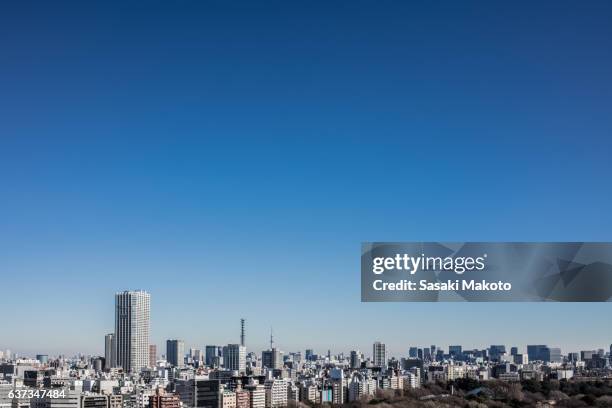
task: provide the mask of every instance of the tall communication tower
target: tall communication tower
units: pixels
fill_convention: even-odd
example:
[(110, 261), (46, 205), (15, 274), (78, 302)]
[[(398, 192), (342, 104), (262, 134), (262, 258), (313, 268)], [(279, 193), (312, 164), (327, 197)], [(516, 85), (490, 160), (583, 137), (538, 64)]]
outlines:
[(245, 319), (243, 318), (240, 319), (241, 325), (241, 337), (240, 335), (241, 346), (245, 346)]

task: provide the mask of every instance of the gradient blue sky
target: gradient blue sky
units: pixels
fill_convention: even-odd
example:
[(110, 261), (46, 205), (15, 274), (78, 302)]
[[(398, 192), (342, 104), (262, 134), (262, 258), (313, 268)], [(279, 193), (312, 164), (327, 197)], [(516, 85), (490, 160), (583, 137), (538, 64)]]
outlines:
[(470, 347), (548, 343), (570, 351), (612, 344), (609, 304), (361, 304), (359, 258), (361, 241), (462, 240), (612, 240), (612, 3), (608, 1), (506, 2), (307, 1), (23, 2), (4, 3), (0, 10), (0, 224), (0, 347), (22, 352), (103, 352), (103, 335), (113, 330), (113, 292), (140, 287), (152, 293), (152, 335), (160, 349), (165, 338), (182, 338), (191, 346), (239, 341), (239, 317), (246, 317), (248, 348), (258, 350), (266, 347), (270, 325), (282, 350), (347, 351), (355, 347), (370, 353), (373, 340), (384, 340), (395, 355), (405, 355), (410, 345), (461, 344)]

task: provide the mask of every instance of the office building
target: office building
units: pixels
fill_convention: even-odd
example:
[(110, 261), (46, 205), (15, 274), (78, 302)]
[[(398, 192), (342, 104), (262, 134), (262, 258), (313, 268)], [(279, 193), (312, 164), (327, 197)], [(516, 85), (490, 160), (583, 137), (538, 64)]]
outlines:
[(264, 384), (265, 390), (265, 408), (276, 408), (283, 407), (287, 406), (288, 400), (288, 384), (287, 380), (283, 379), (274, 379), (270, 380), (266, 380)]
[(149, 367), (153, 368), (154, 367), (156, 366), (157, 358), (157, 349), (156, 345), (149, 345)]
[(506, 348), (505, 345), (491, 345), (489, 348), (489, 359), (492, 361), (502, 361), (502, 358), (506, 352)]
[[(546, 345), (527, 345), (527, 352), (529, 361), (556, 362), (562, 362), (561, 350), (558, 348), (551, 348)], [(583, 351), (582, 359), (588, 358)], [(595, 350), (590, 353), (594, 354)]]
[(266, 390), (264, 385), (252, 383), (250, 383), (243, 388), (249, 392), (250, 398), (249, 397), (250, 403), (250, 408), (265, 408), (266, 402)]
[[(49, 396), (45, 396), (44, 398), (32, 398), (28, 405), (32, 408), (76, 408), (85, 407), (84, 403), (86, 403), (87, 408), (99, 407), (98, 402), (90, 400), (84, 400), (81, 394), (72, 390), (67, 390), (63, 398), (53, 398)], [(101, 396), (101, 400), (107, 400), (107, 396)]]
[(548, 347), (545, 345), (527, 345), (527, 352), (529, 361), (543, 361), (543, 350)]
[(79, 408), (108, 408), (109, 404), (109, 397), (104, 395), (83, 395), (83, 394), (79, 396)]
[(116, 367), (116, 352), (115, 335), (112, 333), (105, 335), (105, 369), (108, 370), (112, 368)]
[[(562, 362), (561, 349), (559, 348), (555, 348), (547, 347), (543, 354), (545, 358), (543, 361), (557, 363)], [(604, 358), (600, 356), (602, 359)]]
[(270, 349), (272, 350), (267, 350), (262, 352), (262, 367), (270, 369), (280, 369), (283, 367), (283, 363), (282, 352), (274, 348)]
[(219, 380), (196, 380), (195, 383), (194, 399), (195, 403), (194, 407), (199, 408), (219, 408), (220, 406), (222, 388)]
[(221, 408), (236, 408), (237, 403), (236, 398), (236, 394), (235, 392), (228, 389), (223, 389), (222, 393), (221, 394)]
[(45, 365), (48, 364), (48, 355), (44, 354), (37, 354), (36, 356), (36, 360), (38, 360), (41, 364)]
[(117, 365), (123, 368), (127, 372), (138, 372), (143, 368), (147, 367), (149, 362), (150, 326), (150, 294), (144, 291), (126, 291), (115, 294), (115, 340)]
[(373, 344), (373, 362), (374, 366), (383, 368), (387, 368), (387, 362), (386, 347), (384, 343), (378, 341)]
[(361, 367), (361, 363), (362, 363), (361, 359), (361, 355), (359, 351), (355, 350), (350, 352), (350, 368), (355, 369), (357, 369)]
[(181, 408), (181, 401), (178, 395), (172, 393), (168, 393), (162, 388), (157, 387), (154, 394), (149, 397), (149, 408)]
[(449, 346), (449, 355), (451, 358), (460, 359), (462, 356), (462, 346), (460, 345), (453, 345)]
[(246, 370), (246, 347), (242, 346), (239, 344), (228, 344), (226, 348), (226, 355), (224, 355), (224, 367), (229, 370), (236, 371), (243, 374)]
[(175, 339), (171, 339), (166, 341), (166, 358), (169, 364), (175, 367), (184, 367), (185, 350), (185, 346), (184, 341)]
[(215, 363), (215, 360), (219, 360), (222, 356), (222, 349), (220, 346), (212, 345), (207, 345), (205, 348), (205, 364), (212, 367)]
[(123, 406), (123, 395), (119, 394), (110, 394), (109, 397), (109, 408), (122, 408)]

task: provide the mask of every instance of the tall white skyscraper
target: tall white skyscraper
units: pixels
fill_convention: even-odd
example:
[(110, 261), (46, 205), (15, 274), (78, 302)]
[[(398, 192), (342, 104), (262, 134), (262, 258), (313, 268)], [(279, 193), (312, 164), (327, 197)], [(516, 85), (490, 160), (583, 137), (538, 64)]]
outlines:
[(386, 368), (387, 366), (386, 347), (384, 343), (378, 341), (373, 344), (373, 362), (374, 366), (379, 367)]
[(150, 310), (150, 294), (144, 291), (123, 291), (115, 294), (115, 312), (116, 310), (115, 325), (116, 364), (127, 372), (138, 372), (143, 368), (147, 367), (149, 362)]
[(116, 349), (115, 338), (114, 333), (110, 333), (105, 336), (105, 369), (109, 369), (115, 367), (116, 367)]

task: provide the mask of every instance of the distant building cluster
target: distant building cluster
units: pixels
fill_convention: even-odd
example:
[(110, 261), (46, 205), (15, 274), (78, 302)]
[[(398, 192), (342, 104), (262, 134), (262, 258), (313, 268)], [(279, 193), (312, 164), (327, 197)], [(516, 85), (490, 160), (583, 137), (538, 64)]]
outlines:
[[(509, 382), (526, 380), (563, 379), (577, 381), (610, 376), (612, 349), (585, 350), (563, 354), (559, 348), (546, 345), (528, 345), (524, 351), (515, 346), (507, 349), (505, 345), (492, 345), (485, 349), (468, 349), (460, 345), (452, 345), (445, 350), (435, 345), (408, 348), (404, 357), (389, 357), (385, 343), (378, 341), (373, 343), (370, 356), (357, 350), (334, 355), (330, 352), (319, 354), (312, 350), (285, 353), (276, 347), (271, 333), (269, 349), (261, 353), (247, 352), (244, 319), (240, 320), (240, 342), (223, 345), (206, 345), (204, 349), (186, 349), (184, 340), (168, 338), (164, 357), (160, 358), (156, 345), (150, 345), (150, 295), (143, 291), (128, 291), (115, 294), (115, 331), (104, 336), (104, 356), (51, 357), (41, 353), (32, 358), (19, 357), (8, 350), (0, 352), (0, 408), (266, 408), (284, 407), (293, 403), (320, 404), (342, 404), (369, 398), (381, 390), (403, 391), (418, 388), (429, 382), (445, 382), (466, 378), (484, 381), (495, 379)], [(43, 397), (37, 396), (34, 391), (44, 389), (65, 389), (62, 398), (54, 398), (48, 394)]]

